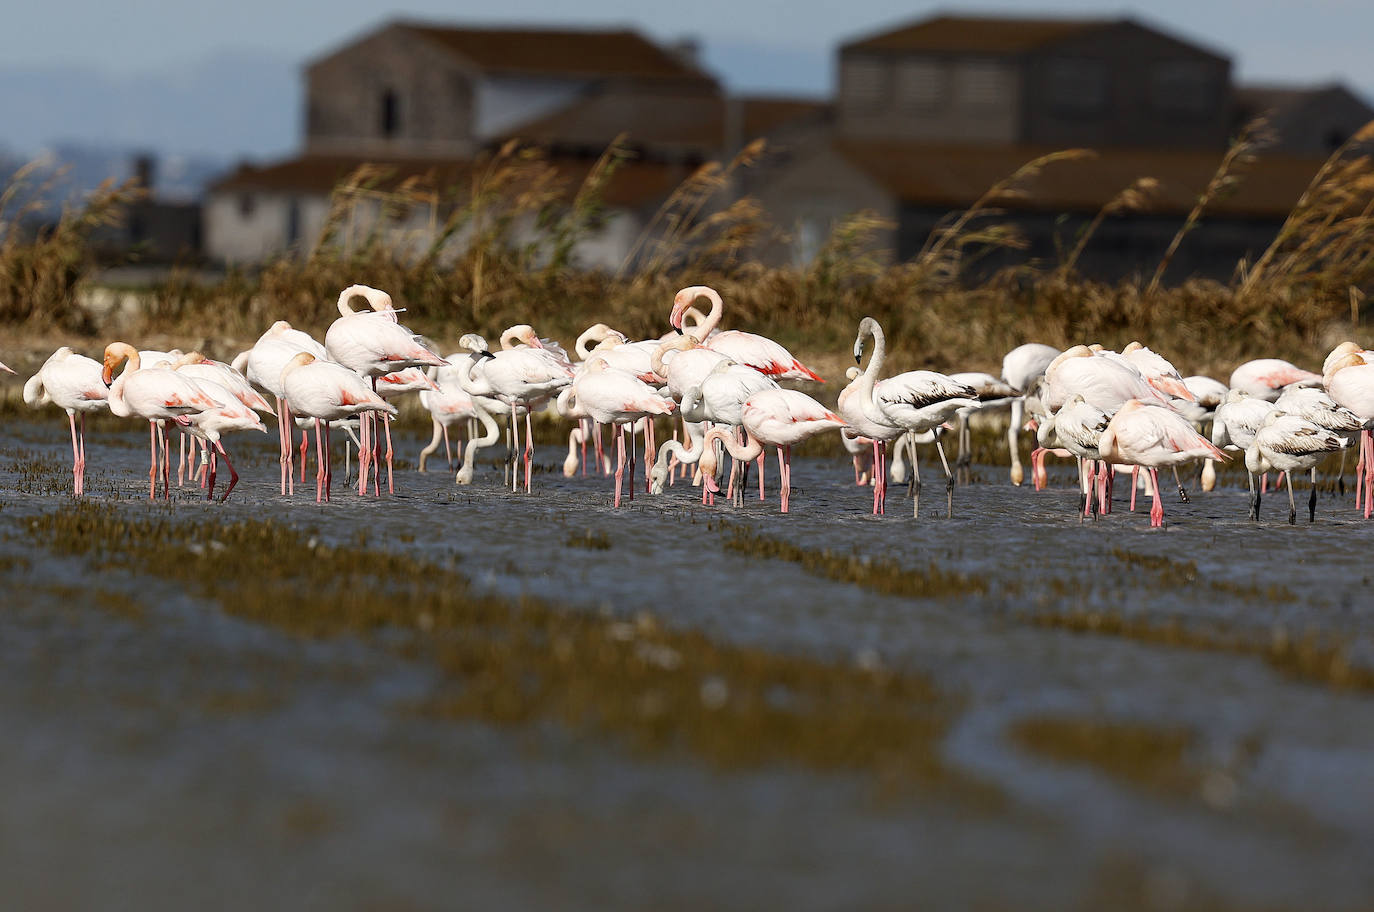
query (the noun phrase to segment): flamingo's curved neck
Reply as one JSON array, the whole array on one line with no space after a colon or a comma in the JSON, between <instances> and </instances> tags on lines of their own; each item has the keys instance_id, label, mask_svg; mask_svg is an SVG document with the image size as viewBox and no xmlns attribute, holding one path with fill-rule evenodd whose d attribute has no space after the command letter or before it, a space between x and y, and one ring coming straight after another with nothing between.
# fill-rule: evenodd
<instances>
[{"instance_id":1,"label":"flamingo's curved neck","mask_svg":"<svg viewBox=\"0 0 1374 912\"><path fill-rule=\"evenodd\" d=\"M697 297L706 297L710 303L710 310L702 321L690 327L686 326L684 320L683 333L692 337L698 342L703 342L717 326L722 316L722 299L718 292L707 286L701 286L697 288Z\"/></svg>"},{"instance_id":2,"label":"flamingo's curved neck","mask_svg":"<svg viewBox=\"0 0 1374 912\"><path fill-rule=\"evenodd\" d=\"M763 452L763 444L748 429L744 428L746 442L742 445L735 441L732 434L723 429L715 429L707 435L707 446L713 436L720 440L733 458L747 462L758 458Z\"/></svg>"},{"instance_id":3,"label":"flamingo's curved neck","mask_svg":"<svg viewBox=\"0 0 1374 912\"><path fill-rule=\"evenodd\" d=\"M879 424L888 423L877 406L875 399L876 380L885 360L885 335L880 325L875 321L868 321L864 327L865 332L860 335L861 341L865 334L873 337L874 347L867 366L859 380L858 392L860 397L860 405L865 418Z\"/></svg>"},{"instance_id":4,"label":"flamingo's curved neck","mask_svg":"<svg viewBox=\"0 0 1374 912\"><path fill-rule=\"evenodd\" d=\"M390 297L387 293L369 286L359 284L350 286L340 293L337 305L340 315L349 316L359 313L351 308L350 302L356 295L365 298L373 312L390 312L394 310Z\"/></svg>"},{"instance_id":5,"label":"flamingo's curved neck","mask_svg":"<svg viewBox=\"0 0 1374 912\"><path fill-rule=\"evenodd\" d=\"M475 416L483 426L484 432L482 436L471 438L466 445L463 464L456 475L460 481L470 481L473 475L475 457L477 450L495 445L500 440L500 430L495 420L486 410L474 403Z\"/></svg>"}]
</instances>

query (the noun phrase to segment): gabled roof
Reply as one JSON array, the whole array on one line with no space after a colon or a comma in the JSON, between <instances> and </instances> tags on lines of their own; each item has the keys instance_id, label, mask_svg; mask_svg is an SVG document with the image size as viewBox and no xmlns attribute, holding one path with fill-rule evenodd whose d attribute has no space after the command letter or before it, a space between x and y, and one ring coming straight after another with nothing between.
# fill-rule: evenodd
<instances>
[{"instance_id":1,"label":"gabled roof","mask_svg":"<svg viewBox=\"0 0 1374 912\"><path fill-rule=\"evenodd\" d=\"M1066 39L1110 28L1131 28L1147 32L1162 41L1227 62L1226 55L1189 39L1183 39L1157 27L1130 17L1096 18L1091 17L1069 18L939 14L935 16L860 38L842 45L841 51L910 52L1017 55L1048 47Z\"/></svg>"},{"instance_id":2,"label":"gabled roof","mask_svg":"<svg viewBox=\"0 0 1374 912\"><path fill-rule=\"evenodd\" d=\"M1249 85L1237 86L1234 91L1237 107L1249 117L1270 111L1280 115L1327 95L1334 94L1344 95L1352 103L1368 106L1368 102L1341 83L1335 82L1319 85L1304 86L1282 85Z\"/></svg>"},{"instance_id":3,"label":"gabled roof","mask_svg":"<svg viewBox=\"0 0 1374 912\"><path fill-rule=\"evenodd\" d=\"M345 53L359 42L388 29L399 29L440 47L481 70L504 73L595 78L677 79L715 83L714 78L685 58L628 29L599 30L593 29L498 28L468 27L415 21L399 20L386 24L311 62L311 66Z\"/></svg>"},{"instance_id":4,"label":"gabled roof","mask_svg":"<svg viewBox=\"0 0 1374 912\"><path fill-rule=\"evenodd\" d=\"M996 202L996 208L1062 213L1092 214L1138 178L1153 177L1161 183L1151 213L1176 215L1188 213L1218 168L1220 153L1203 151L1109 148L1088 159L1050 163L1038 176L1028 182L1023 197ZM841 140L834 145L841 156L897 199L911 205L956 209L968 207L990 187L1028 162L1055 150L1034 146L936 145L894 142ZM1232 194L1214 201L1207 214L1280 219L1289 213L1325 160L1319 157L1273 155L1259 158L1247 170Z\"/></svg>"},{"instance_id":5,"label":"gabled roof","mask_svg":"<svg viewBox=\"0 0 1374 912\"><path fill-rule=\"evenodd\" d=\"M990 53L996 54L1024 52L1069 36L1127 20L1096 18L1026 18L1002 16L963 16L942 14L878 33L843 44L842 50L919 51Z\"/></svg>"}]
</instances>

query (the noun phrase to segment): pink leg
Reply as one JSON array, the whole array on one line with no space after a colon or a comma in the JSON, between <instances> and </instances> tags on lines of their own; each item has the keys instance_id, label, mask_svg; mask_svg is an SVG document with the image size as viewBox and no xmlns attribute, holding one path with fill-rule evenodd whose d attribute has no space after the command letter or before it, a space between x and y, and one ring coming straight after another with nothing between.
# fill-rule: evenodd
<instances>
[{"instance_id":1,"label":"pink leg","mask_svg":"<svg viewBox=\"0 0 1374 912\"><path fill-rule=\"evenodd\" d=\"M1157 469L1151 468L1150 473L1154 496L1151 511L1151 527L1162 527L1163 523L1163 509L1160 497L1160 491L1157 476Z\"/></svg>"},{"instance_id":2,"label":"pink leg","mask_svg":"<svg viewBox=\"0 0 1374 912\"><path fill-rule=\"evenodd\" d=\"M85 437L85 421L84 412L80 414L79 425L79 448L80 452L79 469L79 480L80 494L84 496L84 480L86 464Z\"/></svg>"},{"instance_id":3,"label":"pink leg","mask_svg":"<svg viewBox=\"0 0 1374 912\"><path fill-rule=\"evenodd\" d=\"M214 451L207 448L208 458L207 464L208 468L206 474L207 489L206 498L207 501L212 500L213 494L216 471L216 460Z\"/></svg>"},{"instance_id":4,"label":"pink leg","mask_svg":"<svg viewBox=\"0 0 1374 912\"><path fill-rule=\"evenodd\" d=\"M326 420L323 424L323 453L325 473L325 501L330 503L332 484L332 444L331 444L329 424Z\"/></svg>"},{"instance_id":5,"label":"pink leg","mask_svg":"<svg viewBox=\"0 0 1374 912\"><path fill-rule=\"evenodd\" d=\"M184 482L186 463L186 435L183 434L179 436L179 455L178 478L178 488L184 486Z\"/></svg>"},{"instance_id":6,"label":"pink leg","mask_svg":"<svg viewBox=\"0 0 1374 912\"><path fill-rule=\"evenodd\" d=\"M393 466L393 447L392 438L390 432L390 414L383 414L382 418L386 441L386 459L388 474L388 493L394 495Z\"/></svg>"},{"instance_id":7,"label":"pink leg","mask_svg":"<svg viewBox=\"0 0 1374 912\"><path fill-rule=\"evenodd\" d=\"M222 502L226 501L239 480L239 476L229 459L227 451L223 446L221 441L217 441L215 444L216 451L224 460L230 472L230 482L221 501Z\"/></svg>"},{"instance_id":8,"label":"pink leg","mask_svg":"<svg viewBox=\"0 0 1374 912\"><path fill-rule=\"evenodd\" d=\"M591 430L589 419L581 419L580 422L583 432L581 444L581 473L585 479L587 472L587 439Z\"/></svg>"},{"instance_id":9,"label":"pink leg","mask_svg":"<svg viewBox=\"0 0 1374 912\"><path fill-rule=\"evenodd\" d=\"M628 499L632 502L635 496L635 435L634 424L633 422L628 425L628 477L630 482L627 488L628 492Z\"/></svg>"},{"instance_id":10,"label":"pink leg","mask_svg":"<svg viewBox=\"0 0 1374 912\"><path fill-rule=\"evenodd\" d=\"M594 441L594 450L597 461L598 470L604 477L607 468L605 459L602 427L599 422L593 422L595 434Z\"/></svg>"},{"instance_id":11,"label":"pink leg","mask_svg":"<svg viewBox=\"0 0 1374 912\"><path fill-rule=\"evenodd\" d=\"M80 466L80 449L77 436L75 413L69 411L69 422L71 434L73 454L73 497L81 497Z\"/></svg>"},{"instance_id":12,"label":"pink leg","mask_svg":"<svg viewBox=\"0 0 1374 912\"><path fill-rule=\"evenodd\" d=\"M1369 519L1374 508L1374 432L1364 431L1365 445L1364 498L1364 518Z\"/></svg>"},{"instance_id":13,"label":"pink leg","mask_svg":"<svg viewBox=\"0 0 1374 912\"><path fill-rule=\"evenodd\" d=\"M289 425L289 405L281 398L277 396L278 429L279 437L281 485L281 495L285 496L288 492L288 479L291 473L290 462L290 455L291 451L289 434L286 429Z\"/></svg>"},{"instance_id":14,"label":"pink leg","mask_svg":"<svg viewBox=\"0 0 1374 912\"><path fill-rule=\"evenodd\" d=\"M441 423L446 453L446 458L449 471L453 471L452 460L452 454L448 429L448 425Z\"/></svg>"},{"instance_id":15,"label":"pink leg","mask_svg":"<svg viewBox=\"0 0 1374 912\"><path fill-rule=\"evenodd\" d=\"M1371 433L1370 431L1360 431L1360 450L1356 468L1355 506L1357 511L1361 508L1364 482L1364 472L1366 460L1367 441Z\"/></svg>"},{"instance_id":16,"label":"pink leg","mask_svg":"<svg viewBox=\"0 0 1374 912\"><path fill-rule=\"evenodd\" d=\"M300 481L303 485L306 481L307 465L307 459L309 436L309 429L304 427L301 431L301 440L299 448L299 454L301 465L301 472Z\"/></svg>"},{"instance_id":17,"label":"pink leg","mask_svg":"<svg viewBox=\"0 0 1374 912\"><path fill-rule=\"evenodd\" d=\"M760 501L765 500L765 490L764 479L765 459L763 454L761 453L757 461L759 492L759 497Z\"/></svg>"},{"instance_id":18,"label":"pink leg","mask_svg":"<svg viewBox=\"0 0 1374 912\"><path fill-rule=\"evenodd\" d=\"M156 422L150 420L150 470L149 474L150 484L150 500L155 499L157 470L157 455Z\"/></svg>"},{"instance_id":19,"label":"pink leg","mask_svg":"<svg viewBox=\"0 0 1374 912\"><path fill-rule=\"evenodd\" d=\"M314 420L316 439L317 467L316 479L317 503L323 502L324 477L325 467L323 459L323 442L321 434L321 421L318 417Z\"/></svg>"},{"instance_id":20,"label":"pink leg","mask_svg":"<svg viewBox=\"0 0 1374 912\"><path fill-rule=\"evenodd\" d=\"M872 515L877 515L881 514L882 486L882 480L879 474L881 467L881 456L879 450L881 443L875 439L872 446L872 463L874 475L874 482ZM856 484L859 484L859 461L856 453L855 460Z\"/></svg>"},{"instance_id":21,"label":"pink leg","mask_svg":"<svg viewBox=\"0 0 1374 912\"><path fill-rule=\"evenodd\" d=\"M1084 486L1088 489L1084 499L1083 517L1087 518L1091 513L1090 505L1094 495L1095 489L1093 483L1095 480L1092 468L1092 463L1084 463L1080 464L1080 492Z\"/></svg>"},{"instance_id":22,"label":"pink leg","mask_svg":"<svg viewBox=\"0 0 1374 912\"><path fill-rule=\"evenodd\" d=\"M621 500L622 486L625 459L624 446L624 426L620 425L616 427L617 451L617 465L615 473L615 488L614 507L618 508Z\"/></svg>"},{"instance_id":23,"label":"pink leg","mask_svg":"<svg viewBox=\"0 0 1374 912\"><path fill-rule=\"evenodd\" d=\"M528 409L525 416L526 432L526 444L524 452L524 460L525 490L527 494L531 493L531 480L533 447L532 440L532 411Z\"/></svg>"},{"instance_id":24,"label":"pink leg","mask_svg":"<svg viewBox=\"0 0 1374 912\"><path fill-rule=\"evenodd\" d=\"M360 497L365 496L367 491L367 470L371 452L370 433L372 412L365 411L359 414L359 433L358 462L359 480L358 493Z\"/></svg>"},{"instance_id":25,"label":"pink leg","mask_svg":"<svg viewBox=\"0 0 1374 912\"><path fill-rule=\"evenodd\" d=\"M646 470L645 481L645 493L649 493L650 487L650 477L656 458L656 446L654 422L652 415L646 419L645 436L644 465Z\"/></svg>"},{"instance_id":26,"label":"pink leg","mask_svg":"<svg viewBox=\"0 0 1374 912\"><path fill-rule=\"evenodd\" d=\"M170 495L170 442L168 436L168 429L164 427L159 427L159 436L162 442L163 456L163 482L164 500L169 499Z\"/></svg>"},{"instance_id":27,"label":"pink leg","mask_svg":"<svg viewBox=\"0 0 1374 912\"><path fill-rule=\"evenodd\" d=\"M1137 481L1139 466L1132 467L1131 480L1130 512L1134 512L1136 507Z\"/></svg>"}]
</instances>

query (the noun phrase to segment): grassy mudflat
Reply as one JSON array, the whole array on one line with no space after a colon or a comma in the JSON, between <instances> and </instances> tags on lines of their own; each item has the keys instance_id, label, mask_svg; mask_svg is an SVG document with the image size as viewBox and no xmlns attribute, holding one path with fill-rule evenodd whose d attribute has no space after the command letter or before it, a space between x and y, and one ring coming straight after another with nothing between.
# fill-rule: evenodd
<instances>
[{"instance_id":1,"label":"grassy mudflat","mask_svg":"<svg viewBox=\"0 0 1374 912\"><path fill-rule=\"evenodd\" d=\"M1079 523L1065 479L1044 492L1009 487L994 467L956 494L954 519L931 515L868 517L869 497L839 460L798 460L793 515L780 519L775 502L703 509L695 489L677 487L614 512L605 480L539 473L534 497L505 493L491 469L460 490L446 473L401 472L394 499L278 497L274 449L264 437L234 447L244 481L228 504L205 505L188 486L168 504L147 503L140 432L106 428L90 441L89 503L72 504L59 424L11 420L0 439L0 585L14 595L0 612L0 719L12 737L0 769L16 798L0 807L0 874L12 899L88 905L117 894L142 907L172 894L211 908L252 902L433 909L453 902L594 907L904 906L915 903L1047 908L1358 908L1373 890L1370 823L1374 632L1361 566L1373 535L1346 498L1324 493L1316 526L1246 522L1244 492L1232 487L1170 507L1168 527L1153 533L1143 512Z\"/></svg>"}]
</instances>

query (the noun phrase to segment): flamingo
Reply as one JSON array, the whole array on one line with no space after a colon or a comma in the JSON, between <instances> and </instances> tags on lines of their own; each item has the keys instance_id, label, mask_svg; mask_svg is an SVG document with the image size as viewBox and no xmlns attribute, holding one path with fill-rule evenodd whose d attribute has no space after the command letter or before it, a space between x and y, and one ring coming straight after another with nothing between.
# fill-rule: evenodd
<instances>
[{"instance_id":1,"label":"flamingo","mask_svg":"<svg viewBox=\"0 0 1374 912\"><path fill-rule=\"evenodd\" d=\"M706 347L729 357L738 363L749 366L768 376L781 380L809 380L824 383L823 378L798 360L780 344L764 336L736 330L723 331L712 334L721 318L722 299L718 292L707 286L691 286L681 290L676 294L669 321L673 327L690 334L698 341L703 341ZM703 323L689 329L684 329L684 313L700 297L706 297L710 303L710 309Z\"/></svg>"},{"instance_id":2,"label":"flamingo","mask_svg":"<svg viewBox=\"0 0 1374 912\"><path fill-rule=\"evenodd\" d=\"M859 382L863 384L860 405L872 423L891 425L913 432L936 431L935 443L946 477L947 511L951 517L954 481L937 431L962 408L978 406L974 390L940 373L922 370L905 372L877 383L876 377L885 359L885 333L873 317L865 317L860 323L853 350L856 362L861 360L864 340L870 336L874 339L874 351L868 366ZM918 515L920 482L918 469L913 465L912 477L913 497L913 519Z\"/></svg>"},{"instance_id":3,"label":"flamingo","mask_svg":"<svg viewBox=\"0 0 1374 912\"><path fill-rule=\"evenodd\" d=\"M676 408L676 402L662 396L653 388L630 373L609 368L604 357L593 356L578 373L573 383L573 397L577 407L583 409L599 424L613 425L617 433L617 461L614 506L619 508L625 472L625 428L639 419L661 414L671 414ZM633 500L633 468L631 468L630 500ZM633 459L633 439L631 439L631 464Z\"/></svg>"},{"instance_id":4,"label":"flamingo","mask_svg":"<svg viewBox=\"0 0 1374 912\"><path fill-rule=\"evenodd\" d=\"M955 462L956 474L963 473L963 483L969 483L970 477L969 469L972 463L972 450L969 424L971 416L976 412L999 410L1011 407L1018 394L1017 390L1005 381L984 372L962 372L949 375L954 381L973 388L979 403L976 407L967 407L957 411L959 452Z\"/></svg>"},{"instance_id":5,"label":"flamingo","mask_svg":"<svg viewBox=\"0 0 1374 912\"><path fill-rule=\"evenodd\" d=\"M126 342L113 342L104 351L101 381L109 385L108 404L111 412L118 417L136 416L148 420L150 425L150 499L155 499L158 457L157 453L159 436L163 439L163 474L164 498L169 497L169 470L165 434L160 434L161 422L170 420L185 427L189 422L188 414L216 407L217 403L198 388L194 381L168 368L142 368L139 352ZM126 366L117 379L112 375L116 367L127 361Z\"/></svg>"},{"instance_id":6,"label":"flamingo","mask_svg":"<svg viewBox=\"0 0 1374 912\"><path fill-rule=\"evenodd\" d=\"M467 368L468 391L472 396L483 395L500 401L510 413L510 424L515 444L513 453L519 450L517 416L517 409L523 408L527 432L524 458L526 494L530 492L533 450L530 411L573 382L574 373L568 361L542 348L542 344L528 326L518 328L527 346L490 352L484 339L476 334L465 334L458 345L474 355ZM512 473L512 490L518 490L518 473Z\"/></svg>"},{"instance_id":7,"label":"flamingo","mask_svg":"<svg viewBox=\"0 0 1374 912\"><path fill-rule=\"evenodd\" d=\"M378 377L411 367L445 366L447 362L414 333L399 323L390 296L385 292L363 285L351 285L340 293L337 304L340 317L332 323L326 334L325 349L331 359L373 381L374 391ZM360 426L364 447L359 454L359 494L366 494L368 467L372 465L376 487L376 449L379 443L372 422L372 410L367 409ZM389 423L392 412L382 411L387 447L388 492L394 493L393 470L393 451ZM353 297L363 297L371 307L371 311L355 312L350 305Z\"/></svg>"},{"instance_id":8,"label":"flamingo","mask_svg":"<svg viewBox=\"0 0 1374 912\"><path fill-rule=\"evenodd\" d=\"M689 388L681 399L680 408L692 439L697 442L690 456L681 443L672 440L666 444L651 472L651 491L661 493L663 482L667 476L667 458L675 454L684 465L699 461L704 435L700 429L705 422L731 428L742 427L744 403L755 393L778 387L776 382L752 368L726 359L715 366L702 380L700 385ZM734 492L735 470L732 466L730 494ZM711 494L710 489L703 489L704 502Z\"/></svg>"},{"instance_id":9,"label":"flamingo","mask_svg":"<svg viewBox=\"0 0 1374 912\"><path fill-rule=\"evenodd\" d=\"M369 386L358 373L335 362L319 359L307 352L299 352L284 366L279 383L289 407L294 413L314 420L316 432L317 474L317 502L330 500L332 480L329 452L329 423L370 412L395 415L396 407L388 403ZM359 492L361 496L367 493L364 486ZM361 449L359 455L360 465L364 457Z\"/></svg>"},{"instance_id":10,"label":"flamingo","mask_svg":"<svg viewBox=\"0 0 1374 912\"><path fill-rule=\"evenodd\" d=\"M1229 450L1245 452L1253 442L1254 436L1269 415L1279 410L1273 402L1257 397L1238 389L1231 389L1214 412L1211 439L1216 446ZM1249 487L1253 495L1256 487L1253 473L1247 473Z\"/></svg>"},{"instance_id":11,"label":"flamingo","mask_svg":"<svg viewBox=\"0 0 1374 912\"><path fill-rule=\"evenodd\" d=\"M1148 468L1152 483L1153 502L1150 514L1152 527L1162 527L1163 511L1156 470L1162 466L1175 466L1195 459L1208 458L1223 460L1227 458L1213 443L1202 437L1184 417L1169 409L1132 398L1122 405L1102 432L1098 445L1100 456L1109 463L1119 463Z\"/></svg>"},{"instance_id":12,"label":"flamingo","mask_svg":"<svg viewBox=\"0 0 1374 912\"><path fill-rule=\"evenodd\" d=\"M1099 446L1102 433L1110 422L1107 415L1087 402L1081 394L1074 394L1049 421L1061 446L1080 460L1080 475L1085 477L1084 491L1085 495L1083 516L1091 516L1094 494L1094 481L1096 485L1098 513L1109 512L1107 500L1112 469L1104 463L1095 466L1102 458Z\"/></svg>"},{"instance_id":13,"label":"flamingo","mask_svg":"<svg viewBox=\"0 0 1374 912\"><path fill-rule=\"evenodd\" d=\"M1037 380L1043 377L1048 366L1060 353L1059 349L1040 343L1026 343L1013 349L1004 356L1001 378L1018 393L1018 397L1012 400L1010 422L1007 434L1011 462L1010 479L1016 487L1023 483L1024 471L1020 461L1019 446L1019 436L1022 426L1027 397Z\"/></svg>"},{"instance_id":14,"label":"flamingo","mask_svg":"<svg viewBox=\"0 0 1374 912\"><path fill-rule=\"evenodd\" d=\"M1252 396L1273 402L1285 387L1295 384L1316 385L1322 380L1322 375L1301 369L1287 361L1272 358L1253 360L1239 365L1233 372L1229 380L1229 388L1243 391Z\"/></svg>"},{"instance_id":15,"label":"flamingo","mask_svg":"<svg viewBox=\"0 0 1374 912\"><path fill-rule=\"evenodd\" d=\"M1311 470L1311 486L1308 504L1309 522L1315 522L1316 498L1316 465L1323 457L1348 445L1348 440L1300 416L1276 411L1267 416L1246 451L1245 458L1248 472L1253 476L1273 469L1284 473L1290 502L1289 525L1295 524L1297 512L1292 489L1292 475L1295 470ZM1250 518L1258 522L1260 509L1260 494L1252 485Z\"/></svg>"},{"instance_id":16,"label":"flamingo","mask_svg":"<svg viewBox=\"0 0 1374 912\"><path fill-rule=\"evenodd\" d=\"M283 407L284 393L279 383L283 368L297 353L306 352L321 360L328 360L328 355L323 345L304 332L292 328L289 322L282 320L276 322L257 340L252 348L236 357L231 365L237 370L242 371L247 379L273 395L276 402L280 451L280 491L282 495L294 494L294 473L290 410ZM302 437L303 443L308 440L308 433L303 430Z\"/></svg>"},{"instance_id":17,"label":"flamingo","mask_svg":"<svg viewBox=\"0 0 1374 912\"><path fill-rule=\"evenodd\" d=\"M1166 359L1151 350L1138 341L1132 341L1122 349L1121 356L1137 369L1150 385L1166 395L1187 401L1194 401L1195 397L1175 367Z\"/></svg>"},{"instance_id":18,"label":"flamingo","mask_svg":"<svg viewBox=\"0 0 1374 912\"><path fill-rule=\"evenodd\" d=\"M1061 353L1046 369L1045 376L1047 390L1044 404L1051 412L1056 411L1075 393L1081 394L1087 402L1105 413L1113 414L1126 402L1133 399L1170 408L1169 397L1152 386L1136 366L1122 356L1115 353L1096 354L1089 346L1077 345Z\"/></svg>"},{"instance_id":19,"label":"flamingo","mask_svg":"<svg viewBox=\"0 0 1374 912\"><path fill-rule=\"evenodd\" d=\"M73 496L78 497L84 495L85 458L85 417L87 413L99 411L108 407L109 388L103 380L101 363L73 352L71 348L64 346L54 352L35 375L26 382L23 391L24 400L32 408L51 403L66 411L71 429L73 453Z\"/></svg>"},{"instance_id":20,"label":"flamingo","mask_svg":"<svg viewBox=\"0 0 1374 912\"><path fill-rule=\"evenodd\" d=\"M476 418L476 406L472 397L462 388L459 373L467 367L467 357L461 353L446 356L449 366L442 368L431 368L430 375L437 388L421 390L419 395L421 403L431 414L434 432L431 441L420 453L418 467L420 472L426 472L426 462L429 455L436 451L442 437L450 470L452 470L452 457L449 439L449 426L456 422L465 421L469 423L469 437L472 436L471 424Z\"/></svg>"},{"instance_id":21,"label":"flamingo","mask_svg":"<svg viewBox=\"0 0 1374 912\"><path fill-rule=\"evenodd\" d=\"M1229 390L1226 385L1210 377L1195 375L1184 378L1183 382L1194 396L1191 410L1182 412L1202 430L1202 426L1214 421L1215 411L1224 399ZM1200 480L1200 487L1205 492L1210 492L1215 488L1216 480L1215 462L1205 459Z\"/></svg>"},{"instance_id":22,"label":"flamingo","mask_svg":"<svg viewBox=\"0 0 1374 912\"><path fill-rule=\"evenodd\" d=\"M742 414L746 440L743 445L736 444L731 431L724 428L714 428L708 432L703 442L700 463L704 484L713 492L718 491L714 478L718 467L714 444L718 439L735 459L747 462L758 457L768 445L777 449L781 479L781 513L788 513L790 500L791 447L826 431L848 427L842 418L805 394L789 389L765 389L751 396L744 404ZM736 493L742 498L742 490Z\"/></svg>"},{"instance_id":23,"label":"flamingo","mask_svg":"<svg viewBox=\"0 0 1374 912\"><path fill-rule=\"evenodd\" d=\"M218 457L222 457L230 471L231 478L221 502L226 501L240 479L221 440L223 433L256 429L266 434L266 429L254 409L240 400L238 391L211 380L196 379L196 387L216 403L214 407L190 414L186 431L205 442L207 501L213 498Z\"/></svg>"},{"instance_id":24,"label":"flamingo","mask_svg":"<svg viewBox=\"0 0 1374 912\"><path fill-rule=\"evenodd\" d=\"M1374 361L1357 352L1350 352L1328 363L1322 381L1333 401L1354 413L1365 424L1361 436L1361 451L1359 464L1364 474L1357 467L1357 509L1363 497L1365 519L1369 518L1374 510L1374 471L1369 471L1374 464L1374 436L1370 429L1374 424Z\"/></svg>"},{"instance_id":25,"label":"flamingo","mask_svg":"<svg viewBox=\"0 0 1374 912\"><path fill-rule=\"evenodd\" d=\"M846 372L854 374L851 381L839 394L836 411L856 434L871 441L874 486L872 515L884 514L888 479L886 452L889 443L901 437L908 429L881 418L870 418L868 413L873 409L865 409L865 401L871 399L874 393L876 373L881 366L880 349L876 346L867 368L861 372L855 367ZM856 484L858 475L858 464L856 460ZM861 356L856 350L856 361Z\"/></svg>"}]
</instances>

